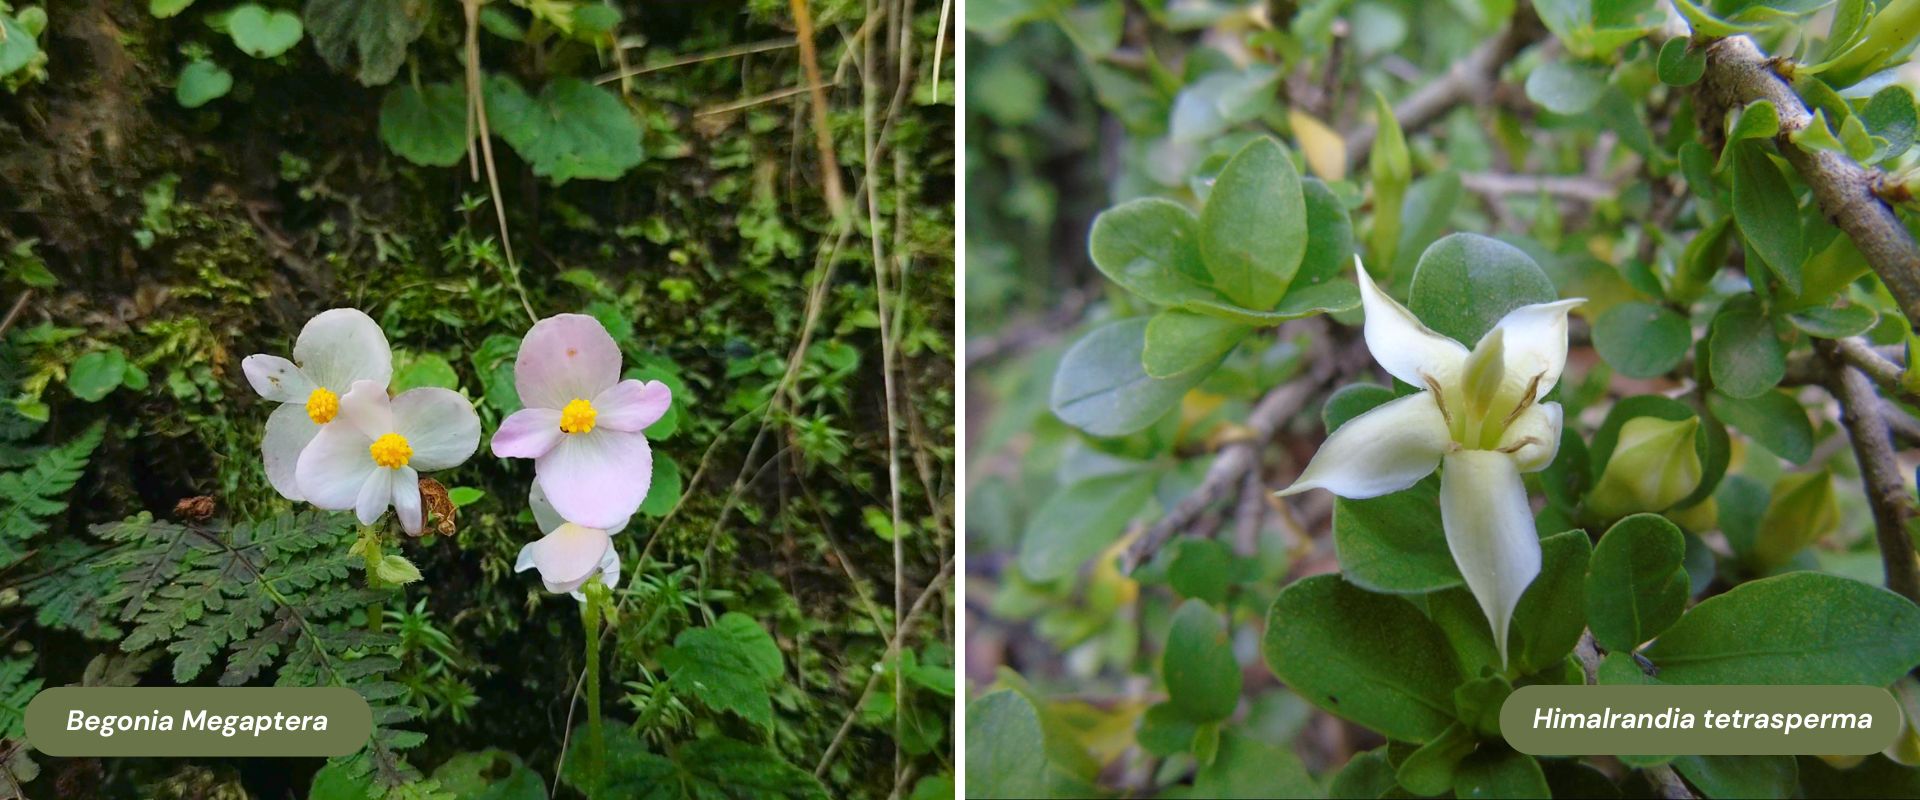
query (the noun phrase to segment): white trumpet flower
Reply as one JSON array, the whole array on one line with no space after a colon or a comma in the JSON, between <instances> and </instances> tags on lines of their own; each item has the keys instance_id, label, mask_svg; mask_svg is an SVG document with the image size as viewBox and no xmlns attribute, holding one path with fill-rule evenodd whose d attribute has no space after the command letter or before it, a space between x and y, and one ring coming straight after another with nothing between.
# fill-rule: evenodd
<instances>
[{"instance_id":1,"label":"white trumpet flower","mask_svg":"<svg viewBox=\"0 0 1920 800\"><path fill-rule=\"evenodd\" d=\"M1563 409L1556 403L1539 402L1558 382L1566 361L1568 314L1583 298L1525 306L1512 310L1471 349L1430 329L1376 286L1356 257L1356 270L1363 301L1365 342L1373 356L1390 375L1423 390L1379 406L1345 423L1329 436L1296 482L1278 494L1283 497L1320 487L1348 499L1367 499L1407 489L1438 468L1441 476L1440 504L1444 531L1455 562L1488 619L1504 669L1507 659L1507 636L1513 612L1525 590L1541 571L1541 550L1521 473L1542 470L1553 461L1560 439Z\"/></svg>"}]
</instances>

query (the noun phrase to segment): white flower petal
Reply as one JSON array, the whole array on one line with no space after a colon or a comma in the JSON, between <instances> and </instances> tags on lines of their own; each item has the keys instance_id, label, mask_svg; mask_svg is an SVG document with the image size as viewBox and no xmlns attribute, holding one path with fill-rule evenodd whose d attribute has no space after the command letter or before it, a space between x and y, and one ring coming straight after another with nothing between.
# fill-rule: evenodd
<instances>
[{"instance_id":1,"label":"white flower petal","mask_svg":"<svg viewBox=\"0 0 1920 800\"><path fill-rule=\"evenodd\" d=\"M563 412L554 409L536 408L522 408L503 419L491 440L491 450L497 458L537 458L552 450L566 434L559 427Z\"/></svg>"},{"instance_id":2,"label":"white flower petal","mask_svg":"<svg viewBox=\"0 0 1920 800\"><path fill-rule=\"evenodd\" d=\"M631 517L644 500L649 490L652 470L649 444L642 434L595 428L591 433L569 435L551 451L536 460L536 479L561 516L571 522L609 531Z\"/></svg>"},{"instance_id":3,"label":"white flower petal","mask_svg":"<svg viewBox=\"0 0 1920 800\"><path fill-rule=\"evenodd\" d=\"M1445 421L1431 392L1421 391L1375 408L1345 423L1329 435L1295 483L1277 494L1286 496L1321 487L1347 499L1367 499L1406 489L1432 472L1451 443Z\"/></svg>"},{"instance_id":4,"label":"white flower petal","mask_svg":"<svg viewBox=\"0 0 1920 800\"><path fill-rule=\"evenodd\" d=\"M1510 312L1497 323L1495 329L1504 332L1506 381L1522 390L1537 374L1540 378L1534 399L1545 397L1556 385L1563 371L1567 357L1568 315L1572 309L1584 303L1584 299L1577 298L1548 303L1523 306Z\"/></svg>"},{"instance_id":5,"label":"white flower petal","mask_svg":"<svg viewBox=\"0 0 1920 800\"><path fill-rule=\"evenodd\" d=\"M1549 466L1556 456L1561 436L1563 411L1559 403L1544 403L1531 406L1512 422L1503 434L1498 449L1511 455L1519 472L1536 472Z\"/></svg>"},{"instance_id":6,"label":"white flower petal","mask_svg":"<svg viewBox=\"0 0 1920 800\"><path fill-rule=\"evenodd\" d=\"M1410 311L1379 289L1356 256L1355 265L1364 311L1363 334L1369 350L1378 363L1391 375L1415 387L1427 388L1423 376L1430 377L1443 386L1451 386L1462 367L1469 351L1464 345L1432 330L1416 318Z\"/></svg>"},{"instance_id":7,"label":"white flower petal","mask_svg":"<svg viewBox=\"0 0 1920 800\"><path fill-rule=\"evenodd\" d=\"M368 380L352 383L352 388L339 398L339 419L345 420L370 440L395 431L393 411L385 385Z\"/></svg>"},{"instance_id":8,"label":"white flower petal","mask_svg":"<svg viewBox=\"0 0 1920 800\"><path fill-rule=\"evenodd\" d=\"M270 483L285 498L298 502L304 500L296 476L298 461L302 452L322 428L311 420L302 405L287 403L277 407L267 420L261 444L262 459Z\"/></svg>"},{"instance_id":9,"label":"white flower petal","mask_svg":"<svg viewBox=\"0 0 1920 800\"><path fill-rule=\"evenodd\" d=\"M602 559L597 572L602 583L610 589L617 589L621 576L621 563L617 547L610 545ZM585 602L585 596L583 591L577 588L569 594L577 601Z\"/></svg>"},{"instance_id":10,"label":"white flower petal","mask_svg":"<svg viewBox=\"0 0 1920 800\"><path fill-rule=\"evenodd\" d=\"M568 523L522 548L516 563L516 573L530 568L538 570L547 589L554 592L571 592L582 584L599 569L607 551L612 548L607 531Z\"/></svg>"},{"instance_id":11,"label":"white flower petal","mask_svg":"<svg viewBox=\"0 0 1920 800\"><path fill-rule=\"evenodd\" d=\"M402 467L392 471L392 481L391 490L393 507L405 533L416 536L420 534L423 521L422 501L419 485L418 471L410 467Z\"/></svg>"},{"instance_id":12,"label":"white flower petal","mask_svg":"<svg viewBox=\"0 0 1920 800\"><path fill-rule=\"evenodd\" d=\"M359 380L373 380L383 392L390 381L392 372L391 353L387 339L376 322L358 309L338 308L319 313L306 323L294 346L294 358L313 381L341 394Z\"/></svg>"},{"instance_id":13,"label":"white flower petal","mask_svg":"<svg viewBox=\"0 0 1920 800\"><path fill-rule=\"evenodd\" d=\"M404 392L392 401L394 431L406 439L412 450L410 466L422 472L451 468L465 462L477 450L480 434L480 421L470 402L457 392L438 387L421 387Z\"/></svg>"},{"instance_id":14,"label":"white flower petal","mask_svg":"<svg viewBox=\"0 0 1920 800\"><path fill-rule=\"evenodd\" d=\"M633 432L641 431L659 420L670 407L672 399L670 388L661 381L623 380L590 400L597 412L597 424L615 430Z\"/></svg>"},{"instance_id":15,"label":"white flower petal","mask_svg":"<svg viewBox=\"0 0 1920 800\"><path fill-rule=\"evenodd\" d=\"M1538 575L1541 568L1541 549L1525 489L1513 458L1495 451L1463 450L1446 454L1442 465L1440 501L1443 525L1451 553L1468 586L1487 617L1504 668L1507 661L1507 639L1513 612L1526 588Z\"/></svg>"},{"instance_id":16,"label":"white flower petal","mask_svg":"<svg viewBox=\"0 0 1920 800\"><path fill-rule=\"evenodd\" d=\"M323 427L297 458L296 479L300 492L309 503L326 510L346 510L354 507L368 476L378 469L372 460L369 450L372 440L353 425L330 424Z\"/></svg>"},{"instance_id":17,"label":"white flower petal","mask_svg":"<svg viewBox=\"0 0 1920 800\"><path fill-rule=\"evenodd\" d=\"M292 361L282 357L256 353L242 360L242 370L252 388L263 398L277 402L305 404L315 385Z\"/></svg>"},{"instance_id":18,"label":"white flower petal","mask_svg":"<svg viewBox=\"0 0 1920 800\"><path fill-rule=\"evenodd\" d=\"M554 507L537 480L532 483L529 498L529 504L537 525L542 534L551 533L566 521ZM606 529L610 535L618 535L630 524L631 516L620 520L617 524Z\"/></svg>"},{"instance_id":19,"label":"white flower petal","mask_svg":"<svg viewBox=\"0 0 1920 800\"><path fill-rule=\"evenodd\" d=\"M525 407L561 409L573 399L590 400L619 382L621 354L618 346L597 319L579 314L560 314L538 321L524 337L515 362L516 391Z\"/></svg>"},{"instance_id":20,"label":"white flower petal","mask_svg":"<svg viewBox=\"0 0 1920 800\"><path fill-rule=\"evenodd\" d=\"M394 470L377 468L366 476L356 497L354 507L358 520L365 525L373 525L392 503L394 493L393 488Z\"/></svg>"}]
</instances>

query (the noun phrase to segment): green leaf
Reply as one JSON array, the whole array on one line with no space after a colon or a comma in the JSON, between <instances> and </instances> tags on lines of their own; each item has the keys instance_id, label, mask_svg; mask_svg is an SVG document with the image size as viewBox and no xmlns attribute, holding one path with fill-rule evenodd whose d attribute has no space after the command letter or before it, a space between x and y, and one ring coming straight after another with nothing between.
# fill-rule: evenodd
<instances>
[{"instance_id":1,"label":"green leaf","mask_svg":"<svg viewBox=\"0 0 1920 800\"><path fill-rule=\"evenodd\" d=\"M489 748L484 751L457 753L433 771L431 778L439 783L440 789L451 793L460 800L546 800L546 786L539 774L527 768L518 755L495 748ZM364 800L364 792L353 800Z\"/></svg>"},{"instance_id":2,"label":"green leaf","mask_svg":"<svg viewBox=\"0 0 1920 800\"><path fill-rule=\"evenodd\" d=\"M1798 202L1781 169L1758 141L1728 144L1733 151L1732 209L1735 222L1752 253L1764 262L1790 293L1800 289L1800 264L1806 255Z\"/></svg>"},{"instance_id":3,"label":"green leaf","mask_svg":"<svg viewBox=\"0 0 1920 800\"><path fill-rule=\"evenodd\" d=\"M1590 539L1583 530L1570 530L1541 539L1542 571L1527 588L1515 608L1509 634L1511 662L1524 674L1538 673L1563 661L1578 641L1586 625L1585 605L1581 582L1588 569L1592 547Z\"/></svg>"},{"instance_id":4,"label":"green leaf","mask_svg":"<svg viewBox=\"0 0 1920 800\"><path fill-rule=\"evenodd\" d=\"M1853 684L1886 686L1920 663L1920 607L1884 589L1823 573L1795 572L1745 583L1699 603L1646 649L1645 654L1659 669L1659 681L1676 684Z\"/></svg>"},{"instance_id":5,"label":"green leaf","mask_svg":"<svg viewBox=\"0 0 1920 800\"><path fill-rule=\"evenodd\" d=\"M1430 328L1471 347L1507 313L1524 305L1551 302L1558 298L1553 284L1532 258L1519 249L1498 240L1470 233L1456 233L1437 241L1421 254L1413 276L1408 308Z\"/></svg>"},{"instance_id":6,"label":"green leaf","mask_svg":"<svg viewBox=\"0 0 1920 800\"><path fill-rule=\"evenodd\" d=\"M1340 282L1345 272L1354 262L1354 236L1351 220L1344 205L1323 180L1306 176L1302 181L1303 198L1306 215L1308 241L1300 267L1289 286L1287 296L1283 297L1281 306L1298 305L1291 298L1304 290L1333 282Z\"/></svg>"},{"instance_id":7,"label":"green leaf","mask_svg":"<svg viewBox=\"0 0 1920 800\"><path fill-rule=\"evenodd\" d=\"M1716 171L1726 170L1732 163L1738 150L1747 149L1735 146L1748 139L1771 139L1779 133L1779 119L1777 109L1770 100L1759 100L1742 108L1729 131L1726 142L1715 166Z\"/></svg>"},{"instance_id":8,"label":"green leaf","mask_svg":"<svg viewBox=\"0 0 1920 800\"><path fill-rule=\"evenodd\" d=\"M731 711L763 728L771 730L773 723L770 689L784 673L782 656L778 646L756 619L739 612L726 612L710 626L683 630L675 639L672 647L660 652L660 662L667 670L676 688L687 691L715 710Z\"/></svg>"},{"instance_id":9,"label":"green leaf","mask_svg":"<svg viewBox=\"0 0 1920 800\"><path fill-rule=\"evenodd\" d=\"M382 85L391 80L405 61L407 46L424 31L432 6L424 0L306 0L303 15L305 26L322 58L335 70L350 73L364 86Z\"/></svg>"},{"instance_id":10,"label":"green leaf","mask_svg":"<svg viewBox=\"0 0 1920 800\"><path fill-rule=\"evenodd\" d=\"M650 517L665 517L679 501L683 492L683 477L677 462L663 453L654 451L652 482L645 498L637 510L640 514Z\"/></svg>"},{"instance_id":11,"label":"green leaf","mask_svg":"<svg viewBox=\"0 0 1920 800\"><path fill-rule=\"evenodd\" d=\"M1200 368L1206 368L1218 363L1241 341L1253 331L1251 327L1232 321L1186 311L1169 309L1152 316L1146 330L1142 364L1147 375L1154 378L1169 378Z\"/></svg>"},{"instance_id":12,"label":"green leaf","mask_svg":"<svg viewBox=\"0 0 1920 800\"><path fill-rule=\"evenodd\" d=\"M1095 218L1089 236L1089 251L1093 262L1109 280L1150 302L1171 307L1195 299L1221 299L1204 284L1208 278L1199 250L1199 219L1183 205L1159 198L1141 198L1107 209Z\"/></svg>"},{"instance_id":13,"label":"green leaf","mask_svg":"<svg viewBox=\"0 0 1920 800\"><path fill-rule=\"evenodd\" d=\"M1176 406L1187 391L1213 371L1214 363L1168 378L1154 378L1146 373L1143 363L1147 317L1136 317L1112 322L1087 334L1064 353L1051 389L1050 407L1063 422L1095 436L1118 436L1145 429Z\"/></svg>"},{"instance_id":14,"label":"green leaf","mask_svg":"<svg viewBox=\"0 0 1920 800\"><path fill-rule=\"evenodd\" d=\"M271 58L286 52L303 37L303 27L299 17L291 11L265 8L255 3L247 3L228 10L226 17L227 32L240 50L256 58Z\"/></svg>"},{"instance_id":15,"label":"green leaf","mask_svg":"<svg viewBox=\"0 0 1920 800\"><path fill-rule=\"evenodd\" d=\"M484 94L493 131L507 141L519 155L532 165L534 174L561 185L572 179L615 180L644 160L639 125L617 95L578 78L562 77L551 80L536 99L528 95L513 78L495 74L486 81Z\"/></svg>"},{"instance_id":16,"label":"green leaf","mask_svg":"<svg viewBox=\"0 0 1920 800\"><path fill-rule=\"evenodd\" d=\"M1304 257L1307 244L1306 209L1299 176L1286 149L1271 138L1259 137L1248 143L1226 163L1215 180L1200 218L1199 250L1214 286L1233 302L1259 311L1273 308L1285 294Z\"/></svg>"},{"instance_id":17,"label":"green leaf","mask_svg":"<svg viewBox=\"0 0 1920 800\"><path fill-rule=\"evenodd\" d=\"M233 81L231 73L214 62L196 59L185 65L177 78L175 94L177 102L184 108L198 108L231 92Z\"/></svg>"},{"instance_id":18,"label":"green leaf","mask_svg":"<svg viewBox=\"0 0 1920 800\"><path fill-rule=\"evenodd\" d=\"M1607 88L1607 74L1604 70L1583 64L1561 61L1551 61L1541 65L1528 76L1525 87L1528 98L1548 110L1558 114L1569 115L1584 113L1595 105Z\"/></svg>"},{"instance_id":19,"label":"green leaf","mask_svg":"<svg viewBox=\"0 0 1920 800\"><path fill-rule=\"evenodd\" d=\"M566 784L582 791L597 783L600 788L599 796L651 800L706 800L710 798L784 798L788 800L827 800L825 788L808 772L788 763L770 749L716 734L673 747L666 756L648 752L637 731L625 725L608 725L604 731L605 763L596 769L589 748L592 736L584 723L573 732L561 779Z\"/></svg>"},{"instance_id":20,"label":"green leaf","mask_svg":"<svg viewBox=\"0 0 1920 800\"><path fill-rule=\"evenodd\" d=\"M1222 731L1214 760L1197 771L1193 786L1194 796L1212 798L1266 798L1277 797L1310 798L1323 796L1318 783L1311 777L1298 757L1289 749L1274 746L1251 735L1234 731Z\"/></svg>"},{"instance_id":21,"label":"green leaf","mask_svg":"<svg viewBox=\"0 0 1920 800\"><path fill-rule=\"evenodd\" d=\"M1794 757L1789 755L1737 756L1701 756L1683 755L1675 758L1670 764L1707 798L1749 798L1753 800L1781 800L1796 796L1799 782L1799 772Z\"/></svg>"},{"instance_id":22,"label":"green leaf","mask_svg":"<svg viewBox=\"0 0 1920 800\"><path fill-rule=\"evenodd\" d=\"M444 167L456 164L468 153L467 107L464 87L444 82L418 87L405 83L389 90L381 105L379 127L382 141L396 154L415 164Z\"/></svg>"},{"instance_id":23,"label":"green leaf","mask_svg":"<svg viewBox=\"0 0 1920 800\"><path fill-rule=\"evenodd\" d=\"M1156 476L1149 472L1132 471L1092 477L1061 488L1034 513L1021 540L1019 559L1022 573L1032 580L1043 582L1067 577L1118 539L1127 524L1151 498Z\"/></svg>"},{"instance_id":24,"label":"green leaf","mask_svg":"<svg viewBox=\"0 0 1920 800\"><path fill-rule=\"evenodd\" d=\"M387 554L376 564L375 575L383 585L403 585L418 581L422 578L419 569L403 556L396 554Z\"/></svg>"},{"instance_id":25,"label":"green leaf","mask_svg":"<svg viewBox=\"0 0 1920 800\"><path fill-rule=\"evenodd\" d=\"M1835 498L1832 473L1824 470L1785 474L1773 486L1765 513L1757 527L1750 554L1750 561L1765 570L1789 563L1800 551L1839 528L1842 517Z\"/></svg>"},{"instance_id":26,"label":"green leaf","mask_svg":"<svg viewBox=\"0 0 1920 800\"><path fill-rule=\"evenodd\" d=\"M1438 505L1438 479L1429 478L1402 492L1364 500L1334 499L1333 539L1343 575L1355 585L1371 591L1399 594L1419 594L1462 585L1463 581L1446 542Z\"/></svg>"},{"instance_id":27,"label":"green leaf","mask_svg":"<svg viewBox=\"0 0 1920 800\"><path fill-rule=\"evenodd\" d=\"M0 12L0 34L5 34L0 39L0 77L8 76L26 67L33 62L41 52L36 36L27 30L10 14Z\"/></svg>"},{"instance_id":28,"label":"green leaf","mask_svg":"<svg viewBox=\"0 0 1920 800\"><path fill-rule=\"evenodd\" d=\"M1296 281L1273 311L1261 312L1216 300L1196 299L1182 303L1181 308L1254 327L1270 327L1289 321L1319 314L1344 311L1359 307L1360 301L1357 284L1341 281L1331 281L1315 285L1302 285Z\"/></svg>"},{"instance_id":29,"label":"green leaf","mask_svg":"<svg viewBox=\"0 0 1920 800\"><path fill-rule=\"evenodd\" d=\"M1196 142L1211 138L1235 125L1258 118L1272 106L1275 88L1282 73L1272 66L1257 65L1240 72L1222 71L1209 74L1183 89L1174 100L1169 125L1171 138L1178 142Z\"/></svg>"},{"instance_id":30,"label":"green leaf","mask_svg":"<svg viewBox=\"0 0 1920 800\"><path fill-rule=\"evenodd\" d=\"M177 15L192 5L195 0L149 0L149 13L156 18L169 18Z\"/></svg>"},{"instance_id":31,"label":"green leaf","mask_svg":"<svg viewBox=\"0 0 1920 800\"><path fill-rule=\"evenodd\" d=\"M1183 537L1172 544L1173 556L1167 568L1168 583L1183 597L1194 598L1218 605L1225 602L1229 588L1235 581L1235 557L1225 544L1211 539Z\"/></svg>"},{"instance_id":32,"label":"green leaf","mask_svg":"<svg viewBox=\"0 0 1920 800\"><path fill-rule=\"evenodd\" d=\"M1781 391L1765 391L1754 397L1745 399L1733 398L1715 390L1708 395L1709 406L1715 415L1776 455L1796 464L1804 464L1812 456L1814 432L1805 409L1789 394Z\"/></svg>"},{"instance_id":33,"label":"green leaf","mask_svg":"<svg viewBox=\"0 0 1920 800\"><path fill-rule=\"evenodd\" d=\"M449 501L453 503L455 507L464 507L479 501L485 497L485 491L477 488L461 486L462 487L453 487L448 490Z\"/></svg>"},{"instance_id":34,"label":"green leaf","mask_svg":"<svg viewBox=\"0 0 1920 800\"><path fill-rule=\"evenodd\" d=\"M1657 56L1657 74L1662 82L1671 86L1682 87L1692 85L1704 75L1706 64L1705 49L1692 49L1690 39L1683 37L1674 37L1664 42Z\"/></svg>"},{"instance_id":35,"label":"green leaf","mask_svg":"<svg viewBox=\"0 0 1920 800\"><path fill-rule=\"evenodd\" d=\"M124 351L116 348L89 352L76 359L69 370L67 378L68 387L75 397L88 402L97 402L122 385L128 365Z\"/></svg>"},{"instance_id":36,"label":"green leaf","mask_svg":"<svg viewBox=\"0 0 1920 800\"><path fill-rule=\"evenodd\" d=\"M1753 398L1775 387L1785 376L1785 348L1774 332L1771 321L1762 313L1750 294L1728 301L1712 321L1708 341L1709 373L1717 390L1735 398Z\"/></svg>"},{"instance_id":37,"label":"green leaf","mask_svg":"<svg viewBox=\"0 0 1920 800\"><path fill-rule=\"evenodd\" d=\"M997 690L977 699L967 709L966 784L967 798L1039 798L1052 796L1047 781L1046 747L1037 710L1022 696L1013 690Z\"/></svg>"},{"instance_id":38,"label":"green leaf","mask_svg":"<svg viewBox=\"0 0 1920 800\"><path fill-rule=\"evenodd\" d=\"M1388 760L1387 747L1383 745L1372 750L1356 753L1334 777L1329 784L1327 795L1332 798L1364 798L1368 800L1384 797L1399 789L1393 765Z\"/></svg>"},{"instance_id":39,"label":"green leaf","mask_svg":"<svg viewBox=\"0 0 1920 800\"><path fill-rule=\"evenodd\" d=\"M1330 434L1349 421L1396 398L1392 389L1372 383L1360 382L1344 385L1327 398L1321 410L1323 423Z\"/></svg>"},{"instance_id":40,"label":"green leaf","mask_svg":"<svg viewBox=\"0 0 1920 800\"><path fill-rule=\"evenodd\" d=\"M457 391L459 387L459 378L451 365L440 355L433 353L422 353L415 356L394 372L390 391L397 394L413 388L428 387L444 388Z\"/></svg>"},{"instance_id":41,"label":"green leaf","mask_svg":"<svg viewBox=\"0 0 1920 800\"><path fill-rule=\"evenodd\" d=\"M1366 592L1333 575L1319 575L1300 580L1282 590L1269 612L1262 650L1268 665L1285 684L1325 711L1375 730L1392 739L1417 743L1432 740L1453 723L1453 689L1462 680L1452 659L1434 657L1450 650L1444 633L1411 604L1400 598Z\"/></svg>"},{"instance_id":42,"label":"green leaf","mask_svg":"<svg viewBox=\"0 0 1920 800\"><path fill-rule=\"evenodd\" d=\"M1689 578L1683 566L1686 546L1684 536L1674 524L1658 514L1635 514L1622 520L1609 529L1595 548L1585 583L1587 621L1596 641L1611 652L1628 652L1658 635L1680 617L1689 594Z\"/></svg>"},{"instance_id":43,"label":"green leaf","mask_svg":"<svg viewBox=\"0 0 1920 800\"><path fill-rule=\"evenodd\" d=\"M1628 301L1616 305L1593 322L1593 343L1600 356L1622 375L1635 378L1650 378L1668 373L1683 360L1692 343L1691 329L1686 319L1666 307L1641 301Z\"/></svg>"},{"instance_id":44,"label":"green leaf","mask_svg":"<svg viewBox=\"0 0 1920 800\"><path fill-rule=\"evenodd\" d=\"M1813 336L1831 339L1845 338L1863 335L1877 324L1879 317L1872 309L1862 305L1842 301L1836 305L1826 305L1799 309L1788 313L1788 320L1797 328Z\"/></svg>"},{"instance_id":45,"label":"green leaf","mask_svg":"<svg viewBox=\"0 0 1920 800\"><path fill-rule=\"evenodd\" d=\"M1911 148L1920 129L1920 113L1911 92L1905 86L1891 85L1877 91L1856 116L1870 135L1882 141L1868 160L1875 163L1901 155Z\"/></svg>"},{"instance_id":46,"label":"green leaf","mask_svg":"<svg viewBox=\"0 0 1920 800\"><path fill-rule=\"evenodd\" d=\"M1446 793L1452 786L1455 772L1461 760L1473 752L1478 743L1473 732L1464 725L1455 722L1438 737L1410 753L1399 765L1395 772L1397 782L1408 791L1421 796L1431 796Z\"/></svg>"},{"instance_id":47,"label":"green leaf","mask_svg":"<svg viewBox=\"0 0 1920 800\"><path fill-rule=\"evenodd\" d=\"M1486 747L1464 760L1456 771L1453 787L1456 798L1538 798L1550 796L1550 790L1539 764L1533 757L1509 750Z\"/></svg>"},{"instance_id":48,"label":"green leaf","mask_svg":"<svg viewBox=\"0 0 1920 800\"><path fill-rule=\"evenodd\" d=\"M1189 599L1180 605L1173 617L1162 658L1162 671L1171 703L1187 718L1196 722L1219 722L1231 717L1239 700L1241 677L1227 629L1211 606L1199 599Z\"/></svg>"}]
</instances>

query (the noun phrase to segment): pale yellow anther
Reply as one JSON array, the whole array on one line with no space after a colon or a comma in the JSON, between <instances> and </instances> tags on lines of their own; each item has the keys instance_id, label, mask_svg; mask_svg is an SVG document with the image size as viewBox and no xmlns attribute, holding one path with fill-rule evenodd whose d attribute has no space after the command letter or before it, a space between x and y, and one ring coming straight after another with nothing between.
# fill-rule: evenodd
<instances>
[{"instance_id":1,"label":"pale yellow anther","mask_svg":"<svg viewBox=\"0 0 1920 800\"><path fill-rule=\"evenodd\" d=\"M339 409L339 399L335 393L324 387L317 387L310 394L305 405L306 411L311 421L323 425L329 423L337 416Z\"/></svg>"},{"instance_id":2,"label":"pale yellow anther","mask_svg":"<svg viewBox=\"0 0 1920 800\"><path fill-rule=\"evenodd\" d=\"M569 434L582 434L592 431L596 422L597 412L589 401L575 397L562 410L562 415L559 426L562 431Z\"/></svg>"},{"instance_id":3,"label":"pale yellow anther","mask_svg":"<svg viewBox=\"0 0 1920 800\"><path fill-rule=\"evenodd\" d=\"M409 443L406 438L396 433L387 433L372 442L369 447L371 458L379 466L391 469L396 469L407 466L413 453Z\"/></svg>"}]
</instances>

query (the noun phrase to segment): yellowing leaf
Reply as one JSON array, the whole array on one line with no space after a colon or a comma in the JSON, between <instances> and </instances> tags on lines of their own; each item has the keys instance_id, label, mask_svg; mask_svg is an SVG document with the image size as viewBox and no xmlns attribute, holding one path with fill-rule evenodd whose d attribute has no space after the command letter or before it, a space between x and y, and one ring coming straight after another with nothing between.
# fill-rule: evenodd
<instances>
[{"instance_id":1,"label":"yellowing leaf","mask_svg":"<svg viewBox=\"0 0 1920 800\"><path fill-rule=\"evenodd\" d=\"M1344 180L1347 166L1347 151L1343 140L1338 133L1316 118L1299 111L1288 111L1288 118L1310 170L1319 178L1329 181Z\"/></svg>"}]
</instances>

